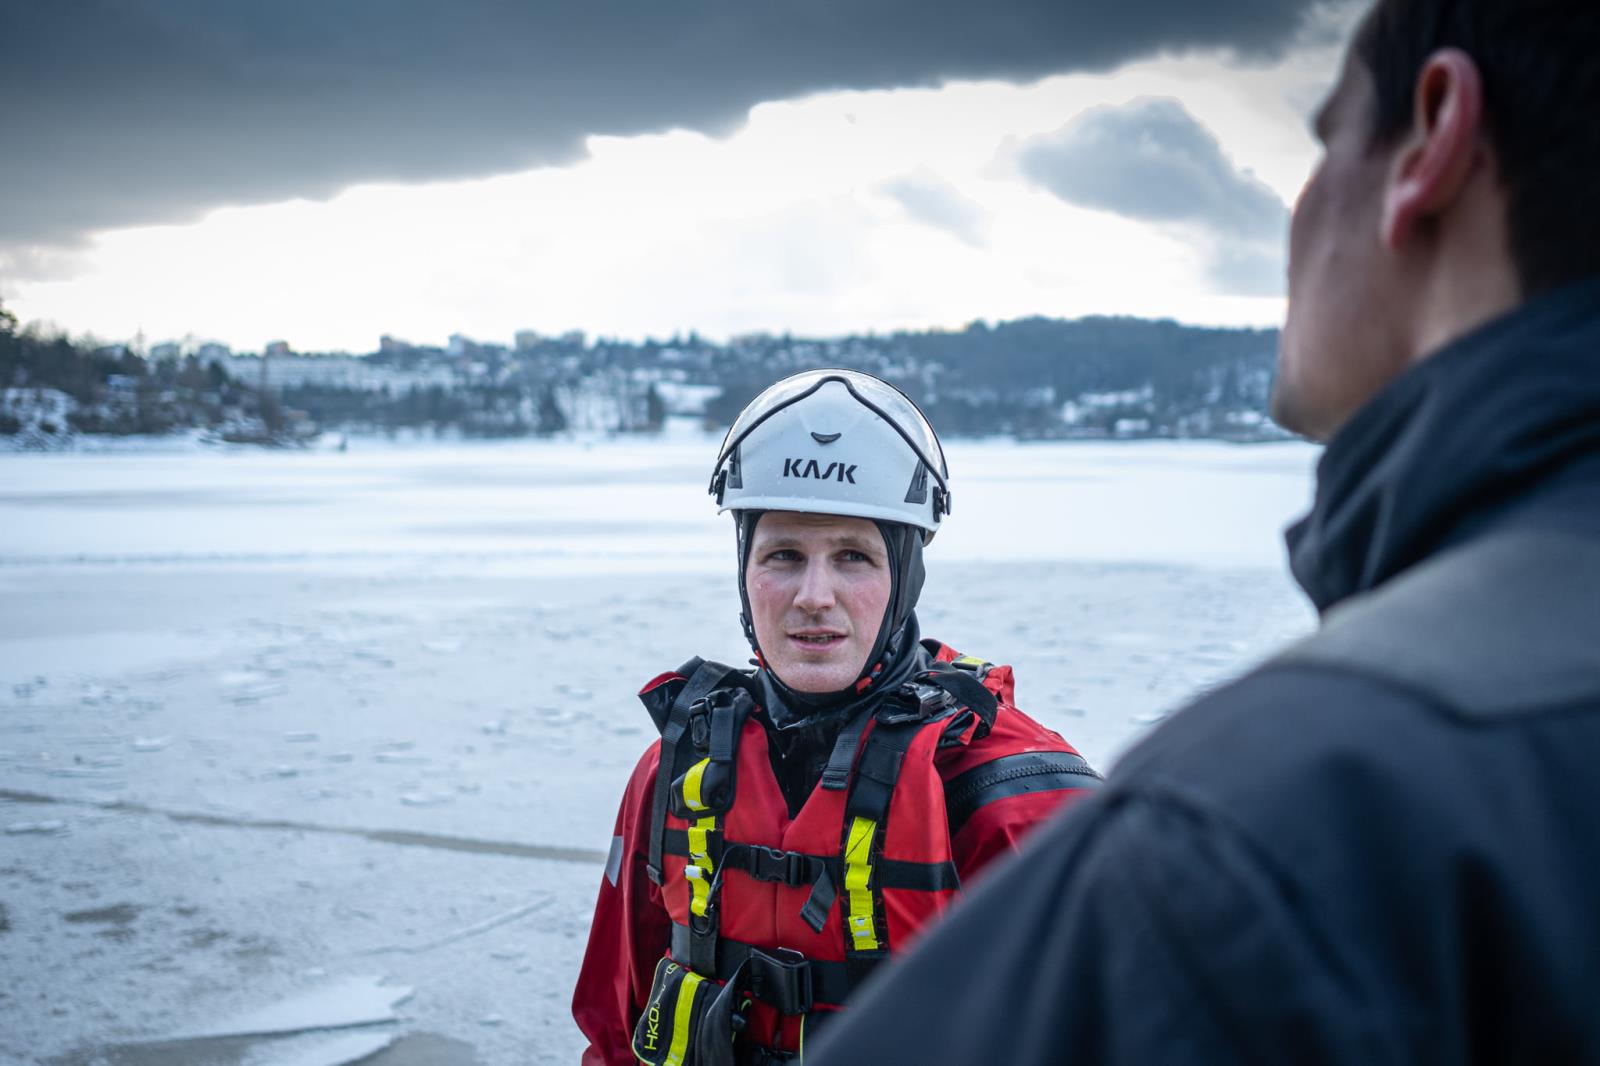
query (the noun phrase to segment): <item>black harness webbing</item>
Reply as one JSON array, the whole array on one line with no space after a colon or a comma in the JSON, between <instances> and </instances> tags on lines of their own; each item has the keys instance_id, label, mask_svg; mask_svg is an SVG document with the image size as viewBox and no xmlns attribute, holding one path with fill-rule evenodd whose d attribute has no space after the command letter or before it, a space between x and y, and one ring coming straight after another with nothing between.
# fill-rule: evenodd
<instances>
[{"instance_id":1,"label":"black harness webbing","mask_svg":"<svg viewBox=\"0 0 1600 1066\"><path fill-rule=\"evenodd\" d=\"M863 709L846 723L839 733L820 781L821 787L830 791L844 791L849 783L850 772L863 734L873 715Z\"/></svg>"},{"instance_id":2,"label":"black harness webbing","mask_svg":"<svg viewBox=\"0 0 1600 1066\"><path fill-rule=\"evenodd\" d=\"M926 721L889 724L879 720L867 737L848 793L841 844L846 890L846 965L854 981L864 980L890 953L882 894L883 882L877 867L882 864L881 854L889 810L907 750Z\"/></svg>"},{"instance_id":3,"label":"black harness webbing","mask_svg":"<svg viewBox=\"0 0 1600 1066\"><path fill-rule=\"evenodd\" d=\"M713 975L717 981L731 982L748 960L750 965L742 976L749 979L744 988L749 994L787 1014L806 1013L814 1004L842 1005L848 998L854 986L847 963L803 958L781 951L771 952L737 940L721 938L717 972ZM673 922L671 934L671 951L675 959L686 960L693 933L685 926Z\"/></svg>"},{"instance_id":4,"label":"black harness webbing","mask_svg":"<svg viewBox=\"0 0 1600 1066\"><path fill-rule=\"evenodd\" d=\"M791 888L815 884L817 863L823 866L835 884L842 883L844 865L839 855L817 855L733 842L725 842L723 864L727 868L740 870L758 881L781 883ZM884 888L932 891L952 891L960 888L960 880L954 862L925 863L880 858L874 862L874 880ZM664 853L684 857L688 855L687 831L668 828L665 832Z\"/></svg>"},{"instance_id":5,"label":"black harness webbing","mask_svg":"<svg viewBox=\"0 0 1600 1066\"><path fill-rule=\"evenodd\" d=\"M662 884L662 845L672 783L687 767L684 763L688 753L684 752L680 743L687 731L691 708L723 683L725 678L736 671L732 668L716 662L697 659L681 691L672 704L667 720L661 728L660 757L654 789L647 875L657 886Z\"/></svg>"},{"instance_id":6,"label":"black harness webbing","mask_svg":"<svg viewBox=\"0 0 1600 1066\"><path fill-rule=\"evenodd\" d=\"M706 896L693 898L687 925L672 923L671 954L696 973L725 983L701 1020L700 1060L708 1066L734 1066L734 1043L725 1035L733 1031L742 996L750 995L789 1015L807 1015L816 1003L837 1005L891 953L882 892L886 888L939 891L960 889L954 862L920 863L883 859L882 852L888 816L905 757L918 732L930 724L970 710L986 732L999 703L972 673L939 664L874 715L863 713L840 731L821 785L835 791L848 788L839 854L820 856L725 840L714 816L734 804L733 775L739 737L751 706L748 692L717 694L734 669L697 659L680 671L689 675L661 725L662 745L654 790L648 874L661 885L664 853L689 857L699 892L708 861L714 873ZM844 885L845 962L811 960L785 948L772 951L720 936L718 910L723 879L731 869L758 881L813 888L800 916L820 934ZM667 829L667 811L692 815L690 829Z\"/></svg>"},{"instance_id":7,"label":"black harness webbing","mask_svg":"<svg viewBox=\"0 0 1600 1066\"><path fill-rule=\"evenodd\" d=\"M688 737L678 746L689 753L684 762L696 765L699 775L697 810L691 810L689 774L673 781L670 798L675 803L682 799L686 808L676 812L687 817L695 828L684 832L696 870L684 872L697 874L691 892L689 923L691 934L689 961L693 970L706 975L716 970L720 927L719 902L724 855L724 827L718 815L725 815L735 801L737 742L754 703L746 689L718 687L691 706ZM702 835L705 853L695 858L692 845L697 831Z\"/></svg>"},{"instance_id":8,"label":"black harness webbing","mask_svg":"<svg viewBox=\"0 0 1600 1066\"><path fill-rule=\"evenodd\" d=\"M737 843L724 843L713 890L714 895L720 893L723 878L728 870L739 870L758 881L780 883L790 887L810 886L812 890L799 915L816 933L821 933L826 924L827 917L837 897L833 869L825 858L756 845Z\"/></svg>"},{"instance_id":9,"label":"black harness webbing","mask_svg":"<svg viewBox=\"0 0 1600 1066\"><path fill-rule=\"evenodd\" d=\"M997 715L999 702L998 697L986 687L976 675L967 669L947 664L944 669L933 670L923 675L921 679L944 690L958 703L975 713L983 724L979 735L986 735Z\"/></svg>"}]
</instances>

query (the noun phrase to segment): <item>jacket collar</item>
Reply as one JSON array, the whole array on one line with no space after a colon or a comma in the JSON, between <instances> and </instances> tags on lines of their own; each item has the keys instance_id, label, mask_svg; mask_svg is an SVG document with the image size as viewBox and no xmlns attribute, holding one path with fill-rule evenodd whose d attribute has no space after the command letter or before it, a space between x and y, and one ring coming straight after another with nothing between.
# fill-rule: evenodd
<instances>
[{"instance_id":1,"label":"jacket collar","mask_svg":"<svg viewBox=\"0 0 1600 1066\"><path fill-rule=\"evenodd\" d=\"M1378 585L1451 542L1484 527L1578 463L1600 459L1600 277L1544 294L1438 351L1395 379L1366 404L1330 443L1318 465L1313 509L1286 532L1292 572L1319 611Z\"/></svg>"}]
</instances>

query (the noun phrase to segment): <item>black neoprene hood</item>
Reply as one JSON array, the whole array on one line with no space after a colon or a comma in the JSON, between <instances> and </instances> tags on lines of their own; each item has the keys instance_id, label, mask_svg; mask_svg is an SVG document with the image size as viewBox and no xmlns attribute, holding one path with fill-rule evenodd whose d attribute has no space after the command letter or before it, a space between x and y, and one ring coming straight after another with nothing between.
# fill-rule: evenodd
<instances>
[{"instance_id":1,"label":"black neoprene hood","mask_svg":"<svg viewBox=\"0 0 1600 1066\"><path fill-rule=\"evenodd\" d=\"M850 686L832 693L803 693L792 690L763 665L763 670L776 690L796 711L807 712L842 707L876 695L887 687L886 682L905 672L900 668L914 656L918 632L914 613L925 579L922 530L906 524L878 520L874 522L883 537L888 556L891 581L891 595L875 641L862 673ZM735 520L741 621L747 639L761 664L765 663L754 629L746 579L749 554L755 528L765 511L743 510L734 513ZM869 679L873 682L864 688L861 681Z\"/></svg>"}]
</instances>

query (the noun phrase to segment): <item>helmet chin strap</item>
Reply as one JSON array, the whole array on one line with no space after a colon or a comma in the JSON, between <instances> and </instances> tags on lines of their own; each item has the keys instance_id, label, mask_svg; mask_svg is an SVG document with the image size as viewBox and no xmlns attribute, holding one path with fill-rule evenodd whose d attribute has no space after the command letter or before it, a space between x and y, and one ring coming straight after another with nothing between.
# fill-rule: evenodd
<instances>
[{"instance_id":1,"label":"helmet chin strap","mask_svg":"<svg viewBox=\"0 0 1600 1066\"><path fill-rule=\"evenodd\" d=\"M789 688L768 665L755 633L745 576L755 527L764 511L735 511L741 620L743 629L769 687L791 708L803 714L836 709L873 699L881 692L897 686L907 674L921 633L913 613L925 580L922 529L901 523L874 520L886 545L891 579L890 597L872 649L859 676L851 685L830 693L802 693Z\"/></svg>"}]
</instances>

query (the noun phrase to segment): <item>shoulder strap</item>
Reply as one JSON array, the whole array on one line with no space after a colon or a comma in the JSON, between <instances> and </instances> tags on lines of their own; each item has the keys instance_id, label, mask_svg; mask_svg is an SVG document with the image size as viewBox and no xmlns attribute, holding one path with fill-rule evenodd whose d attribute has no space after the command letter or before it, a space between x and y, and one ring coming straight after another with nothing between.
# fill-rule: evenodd
<instances>
[{"instance_id":1,"label":"shoulder strap","mask_svg":"<svg viewBox=\"0 0 1600 1066\"><path fill-rule=\"evenodd\" d=\"M1330 610L1320 631L1274 658L1272 664L1332 666L1367 674L1422 692L1465 715L1488 719L1600 699L1600 542L1568 533L1517 531L1488 535L1426 561L1377 588Z\"/></svg>"},{"instance_id":2,"label":"shoulder strap","mask_svg":"<svg viewBox=\"0 0 1600 1066\"><path fill-rule=\"evenodd\" d=\"M890 955L880 877L874 877L874 867L881 858L884 834L893 794L910 744L927 721L891 723L875 721L858 760L847 797L841 844L845 886L844 900L847 961L853 980L862 980Z\"/></svg>"},{"instance_id":3,"label":"shoulder strap","mask_svg":"<svg viewBox=\"0 0 1600 1066\"><path fill-rule=\"evenodd\" d=\"M873 715L864 710L859 712L842 726L837 736L828 761L820 780L820 787L830 791L844 791L849 784L851 770L863 734Z\"/></svg>"},{"instance_id":4,"label":"shoulder strap","mask_svg":"<svg viewBox=\"0 0 1600 1066\"><path fill-rule=\"evenodd\" d=\"M653 798L649 859L646 873L657 886L662 883L661 867L666 815L669 808L671 783L686 768L678 765L684 755L681 742L687 732L691 708L720 686L735 669L720 663L696 658L687 663L682 671L688 678L673 702L665 722L661 727L661 747Z\"/></svg>"},{"instance_id":5,"label":"shoulder strap","mask_svg":"<svg viewBox=\"0 0 1600 1066\"><path fill-rule=\"evenodd\" d=\"M958 664L938 664L924 676L928 682L944 690L958 703L974 713L981 723L979 734L986 735L992 726L998 713L999 699L982 681L978 672Z\"/></svg>"},{"instance_id":6,"label":"shoulder strap","mask_svg":"<svg viewBox=\"0 0 1600 1066\"><path fill-rule=\"evenodd\" d=\"M899 691L888 694L875 713L880 725L918 722L937 717L947 717L967 709L979 719L978 735L986 734L994 722L999 700L981 681L973 666L934 661L927 670L915 674L904 683ZM820 781L821 787L831 791L841 791L847 788L862 736L868 724L874 720L874 714L864 710L859 712L840 729Z\"/></svg>"}]
</instances>

